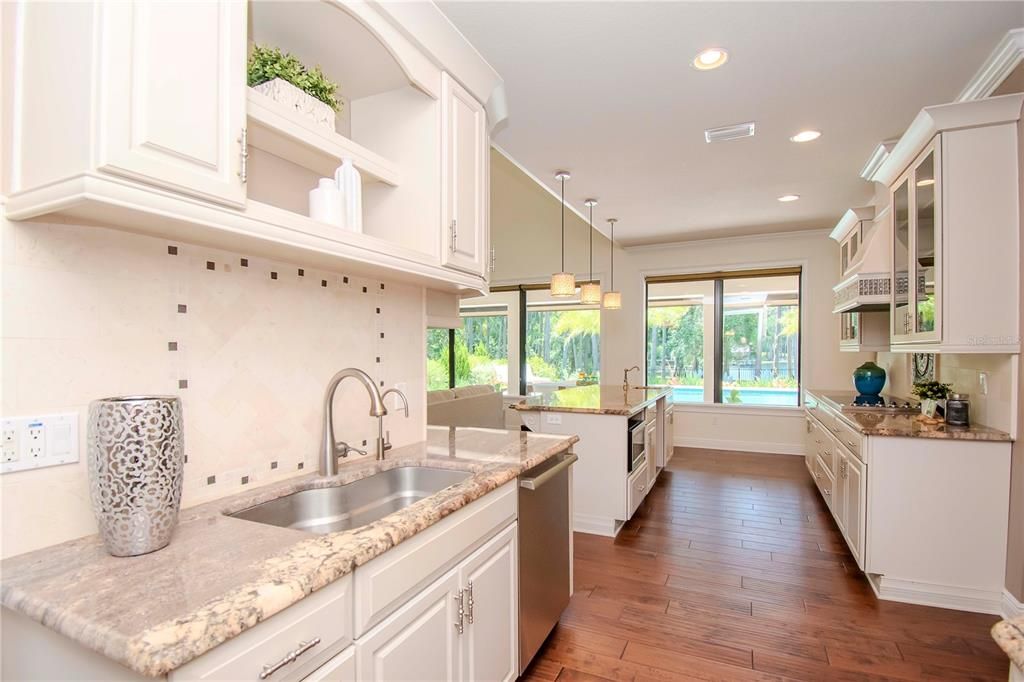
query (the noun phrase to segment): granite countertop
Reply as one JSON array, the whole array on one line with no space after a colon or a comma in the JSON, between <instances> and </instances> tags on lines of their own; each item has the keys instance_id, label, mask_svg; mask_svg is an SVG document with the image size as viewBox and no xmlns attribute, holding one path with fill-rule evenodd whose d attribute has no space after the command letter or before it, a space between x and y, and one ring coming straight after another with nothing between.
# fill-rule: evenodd
<instances>
[{"instance_id":1,"label":"granite countertop","mask_svg":"<svg viewBox=\"0 0 1024 682\"><path fill-rule=\"evenodd\" d=\"M829 396L838 397L847 403L851 403L857 394L853 392L815 391L809 390L805 392L816 401L830 408L846 423L865 436L898 437L1007 442L1012 440L1009 434L980 424L974 423L967 427L948 425L940 421L936 422L925 419L920 413L909 414L905 413L860 411L842 411L838 403Z\"/></svg>"},{"instance_id":2,"label":"granite countertop","mask_svg":"<svg viewBox=\"0 0 1024 682\"><path fill-rule=\"evenodd\" d=\"M342 465L337 476L326 478L313 474L291 479L183 510L171 545L159 551L131 559L108 556L97 534L0 561L0 603L142 674L150 676L164 675L341 577L543 461L568 449L578 438L486 429L429 427L427 441L391 450L383 463L368 459ZM390 468L413 465L456 469L475 473L469 479L358 529L322 535L267 525L224 516L259 503L305 489L338 486Z\"/></svg>"},{"instance_id":3,"label":"granite countertop","mask_svg":"<svg viewBox=\"0 0 1024 682\"><path fill-rule=\"evenodd\" d=\"M671 393L672 388L632 387L626 392L621 385L592 385L567 388L549 393L532 395L521 401L510 406L514 409L524 411L550 411L630 416Z\"/></svg>"},{"instance_id":4,"label":"granite countertop","mask_svg":"<svg viewBox=\"0 0 1024 682\"><path fill-rule=\"evenodd\" d=\"M991 632L993 638L1017 667L1024 671L1024 616L1012 619L1000 621L992 627Z\"/></svg>"}]
</instances>

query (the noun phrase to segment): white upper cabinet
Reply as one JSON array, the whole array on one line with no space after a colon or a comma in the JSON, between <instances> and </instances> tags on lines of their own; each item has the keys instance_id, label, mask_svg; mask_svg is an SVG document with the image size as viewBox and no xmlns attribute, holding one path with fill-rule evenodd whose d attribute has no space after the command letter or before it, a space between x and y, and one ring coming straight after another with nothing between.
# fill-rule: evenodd
<instances>
[{"instance_id":1,"label":"white upper cabinet","mask_svg":"<svg viewBox=\"0 0 1024 682\"><path fill-rule=\"evenodd\" d=\"M401 8L353 0L262 1L200 0L194 2L93 0L77 3L12 2L0 4L5 43L12 58L0 62L3 103L4 172L5 214L11 221L58 215L74 224L96 224L357 275L381 277L451 292L487 291L489 128L506 116L502 80L432 2ZM252 45L280 48L339 84L340 110L333 124L320 122L247 86L246 55ZM310 217L309 192L348 158L361 175L362 229L350 230Z\"/></svg>"},{"instance_id":2,"label":"white upper cabinet","mask_svg":"<svg viewBox=\"0 0 1024 682\"><path fill-rule=\"evenodd\" d=\"M242 207L246 198L242 171L242 137L246 119L245 89L239 86L240 75L245 73L246 45L246 3L206 0L199 2L106 2L102 4L100 116L101 143L98 150L98 168L190 195Z\"/></svg>"},{"instance_id":3,"label":"white upper cabinet","mask_svg":"<svg viewBox=\"0 0 1024 682\"><path fill-rule=\"evenodd\" d=\"M484 276L487 264L488 218L488 193L487 170L489 151L485 109L467 90L446 73L442 77L442 219L444 242L442 246L442 259L446 266Z\"/></svg>"},{"instance_id":4,"label":"white upper cabinet","mask_svg":"<svg viewBox=\"0 0 1024 682\"><path fill-rule=\"evenodd\" d=\"M1009 95L976 101L925 108L872 179L890 186L890 234L892 249L891 350L963 353L1019 353L1019 261L1021 172L1018 156L1018 127L1024 95Z\"/></svg>"},{"instance_id":5,"label":"white upper cabinet","mask_svg":"<svg viewBox=\"0 0 1024 682\"><path fill-rule=\"evenodd\" d=\"M894 287L891 326L893 343L916 342L934 343L940 340L942 316L940 266L942 214L940 200L942 185L938 172L941 148L936 137L921 153L912 165L897 181L891 195L893 210L893 258Z\"/></svg>"}]
</instances>

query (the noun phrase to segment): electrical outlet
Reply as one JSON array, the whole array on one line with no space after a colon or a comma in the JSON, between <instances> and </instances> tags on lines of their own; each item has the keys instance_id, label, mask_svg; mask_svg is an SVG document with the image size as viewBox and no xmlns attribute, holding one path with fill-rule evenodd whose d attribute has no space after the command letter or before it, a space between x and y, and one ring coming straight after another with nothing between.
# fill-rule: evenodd
<instances>
[{"instance_id":1,"label":"electrical outlet","mask_svg":"<svg viewBox=\"0 0 1024 682\"><path fill-rule=\"evenodd\" d=\"M26 430L27 434L27 441L28 457L33 460L38 460L45 455L45 428L43 422L36 421L29 424Z\"/></svg>"},{"instance_id":2,"label":"electrical outlet","mask_svg":"<svg viewBox=\"0 0 1024 682\"><path fill-rule=\"evenodd\" d=\"M2 434L2 462L15 462L18 458L18 445L17 430L6 422L4 422Z\"/></svg>"},{"instance_id":3,"label":"electrical outlet","mask_svg":"<svg viewBox=\"0 0 1024 682\"><path fill-rule=\"evenodd\" d=\"M0 420L0 444L2 451L0 458L0 473L53 466L78 461L78 423L79 415L75 413L48 415L35 415L27 417L7 418Z\"/></svg>"},{"instance_id":4,"label":"electrical outlet","mask_svg":"<svg viewBox=\"0 0 1024 682\"><path fill-rule=\"evenodd\" d=\"M988 395L988 377L986 372L980 372L978 376L978 381L981 395Z\"/></svg>"},{"instance_id":5,"label":"electrical outlet","mask_svg":"<svg viewBox=\"0 0 1024 682\"><path fill-rule=\"evenodd\" d=\"M562 424L562 415L557 413L548 413L545 417L546 423L559 425Z\"/></svg>"}]
</instances>

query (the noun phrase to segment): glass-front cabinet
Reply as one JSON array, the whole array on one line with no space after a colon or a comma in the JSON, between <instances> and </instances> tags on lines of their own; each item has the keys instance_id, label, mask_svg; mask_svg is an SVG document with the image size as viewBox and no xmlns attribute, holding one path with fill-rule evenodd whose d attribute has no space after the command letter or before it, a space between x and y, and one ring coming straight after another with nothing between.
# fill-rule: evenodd
<instances>
[{"instance_id":1,"label":"glass-front cabinet","mask_svg":"<svg viewBox=\"0 0 1024 682\"><path fill-rule=\"evenodd\" d=\"M893 249L893 298L891 308L891 340L893 344L939 341L941 337L940 297L941 213L939 202L941 180L939 172L939 149L936 138L921 153L914 162L896 182L891 192Z\"/></svg>"}]
</instances>

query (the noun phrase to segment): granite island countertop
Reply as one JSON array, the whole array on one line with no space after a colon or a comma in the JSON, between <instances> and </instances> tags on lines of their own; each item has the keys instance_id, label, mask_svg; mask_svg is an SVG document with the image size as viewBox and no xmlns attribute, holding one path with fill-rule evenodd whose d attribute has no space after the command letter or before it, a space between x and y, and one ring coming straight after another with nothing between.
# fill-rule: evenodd
<instances>
[{"instance_id":1,"label":"granite island countertop","mask_svg":"<svg viewBox=\"0 0 1024 682\"><path fill-rule=\"evenodd\" d=\"M937 422L927 420L919 413L908 413L860 411L842 411L839 404L832 398L837 397L847 403L851 403L857 394L853 392L841 392L808 390L804 392L814 400L828 407L834 412L847 424L865 436L922 438L1003 442L1010 442L1012 439L1008 433L979 424L973 423L967 427L948 425L941 421Z\"/></svg>"},{"instance_id":2,"label":"granite island countertop","mask_svg":"<svg viewBox=\"0 0 1024 682\"><path fill-rule=\"evenodd\" d=\"M365 459L341 465L337 476L326 478L314 474L297 477L183 510L170 546L148 555L118 559L107 554L97 534L0 561L0 603L146 676L160 676L175 669L322 588L547 459L569 449L579 438L487 429L428 427L427 441L391 450L384 462ZM337 486L389 469L409 464L472 471L472 477L363 527L324 535L266 525L223 515L301 490Z\"/></svg>"},{"instance_id":3,"label":"granite island countertop","mask_svg":"<svg viewBox=\"0 0 1024 682\"><path fill-rule=\"evenodd\" d=\"M524 400L510 406L518 411L550 411L610 415L629 416L654 403L659 399L672 393L671 387L656 388L648 387L632 387L626 392L621 385L592 385L573 387L542 394L531 395Z\"/></svg>"},{"instance_id":4,"label":"granite island countertop","mask_svg":"<svg viewBox=\"0 0 1024 682\"><path fill-rule=\"evenodd\" d=\"M1012 662L1024 673L1024 616L997 622L991 629L991 635L996 642L1009 657Z\"/></svg>"}]
</instances>

